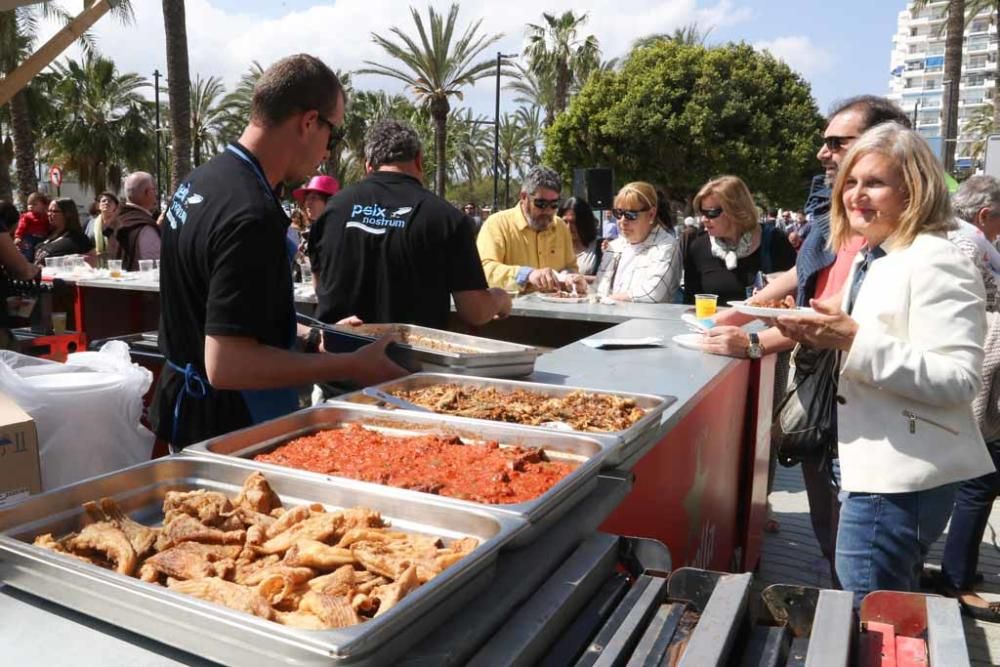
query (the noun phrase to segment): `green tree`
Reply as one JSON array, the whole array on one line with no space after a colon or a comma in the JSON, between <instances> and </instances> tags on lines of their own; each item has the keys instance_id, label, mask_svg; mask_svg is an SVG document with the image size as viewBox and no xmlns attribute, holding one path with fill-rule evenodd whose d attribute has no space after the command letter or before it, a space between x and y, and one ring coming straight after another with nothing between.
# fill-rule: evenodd
<instances>
[{"instance_id":1,"label":"green tree","mask_svg":"<svg viewBox=\"0 0 1000 667\"><path fill-rule=\"evenodd\" d=\"M53 64L56 82L51 91L56 103L62 110L60 117L45 128L45 147L53 157L68 168L77 172L82 185L91 187L98 192L110 188L117 191L123 172L127 169L148 168L154 149L154 129L151 122L150 104L140 91L152 84L136 73L119 73L112 61L101 57L84 56L82 61L69 60Z\"/></svg>"},{"instance_id":2,"label":"green tree","mask_svg":"<svg viewBox=\"0 0 1000 667\"><path fill-rule=\"evenodd\" d=\"M474 21L455 41L459 4L452 4L446 17L429 7L428 12L429 31L418 11L411 7L410 12L417 30L419 42L395 26L389 31L397 37L398 42L372 32L372 40L384 49L386 53L399 62L402 67L393 67L369 61L359 73L376 74L396 79L405 83L414 94L418 102L427 107L434 125L435 191L439 196L445 196L447 176L447 123L451 106L450 97L463 98L462 89L492 74L494 63L492 59L478 60L485 50L503 35L497 34L491 36L478 33L483 20Z\"/></svg>"},{"instance_id":3,"label":"green tree","mask_svg":"<svg viewBox=\"0 0 1000 667\"><path fill-rule=\"evenodd\" d=\"M214 154L218 152L225 121L225 109L221 103L225 91L221 79L215 76L203 79L197 74L191 93L191 131L193 167L201 166L205 153Z\"/></svg>"},{"instance_id":4,"label":"green tree","mask_svg":"<svg viewBox=\"0 0 1000 667\"><path fill-rule=\"evenodd\" d=\"M345 185L361 180L364 176L364 141L366 132L372 124L387 118L411 121L416 111L414 105L405 97L397 94L391 95L383 91L369 91L363 90L349 93L345 118L345 135L341 145L338 168L332 172Z\"/></svg>"},{"instance_id":5,"label":"green tree","mask_svg":"<svg viewBox=\"0 0 1000 667\"><path fill-rule=\"evenodd\" d=\"M676 29L671 33L656 33L640 38L633 42L632 49L643 48L654 44L659 41L671 41L681 44L695 46L704 46L709 36L714 28L710 28L703 30L695 21L685 26Z\"/></svg>"},{"instance_id":6,"label":"green tree","mask_svg":"<svg viewBox=\"0 0 1000 667\"><path fill-rule=\"evenodd\" d=\"M241 77L236 87L230 92L226 94L221 103L224 111L223 126L221 132L224 142L231 142L237 140L249 122L254 87L263 73L263 68L258 61L253 61L249 69Z\"/></svg>"},{"instance_id":7,"label":"green tree","mask_svg":"<svg viewBox=\"0 0 1000 667\"><path fill-rule=\"evenodd\" d=\"M586 13L578 15L569 10L559 16L543 13L544 24L528 24L527 33L528 42L525 53L531 68L539 77L549 79L552 90L552 105L545 107L545 125L550 127L556 116L566 109L571 93L585 83L590 73L600 66L600 51L597 38L592 35L579 38L578 33L589 17Z\"/></svg>"},{"instance_id":8,"label":"green tree","mask_svg":"<svg viewBox=\"0 0 1000 667\"><path fill-rule=\"evenodd\" d=\"M544 161L568 175L577 167L611 166L619 181L647 180L664 186L673 199L687 202L705 181L724 172L744 178L751 188L780 205L799 206L817 167L814 158L823 122L807 84L784 64L744 43L709 49L662 40L631 53L620 72L595 74L546 134Z\"/></svg>"}]
</instances>

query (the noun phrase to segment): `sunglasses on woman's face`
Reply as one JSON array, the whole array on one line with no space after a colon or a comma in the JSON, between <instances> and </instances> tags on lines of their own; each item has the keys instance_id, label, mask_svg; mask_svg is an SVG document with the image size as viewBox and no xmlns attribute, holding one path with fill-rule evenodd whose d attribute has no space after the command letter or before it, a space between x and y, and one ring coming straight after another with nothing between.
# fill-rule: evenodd
<instances>
[{"instance_id":1,"label":"sunglasses on woman's face","mask_svg":"<svg viewBox=\"0 0 1000 667\"><path fill-rule=\"evenodd\" d=\"M711 219L716 219L722 215L724 211L721 207L710 209L700 209L700 215L706 218Z\"/></svg>"},{"instance_id":2,"label":"sunglasses on woman's face","mask_svg":"<svg viewBox=\"0 0 1000 667\"><path fill-rule=\"evenodd\" d=\"M649 210L649 208L643 208L645 209L636 210L614 209L612 211L613 216L617 219L623 219L629 221L634 221L638 219L641 214Z\"/></svg>"}]
</instances>

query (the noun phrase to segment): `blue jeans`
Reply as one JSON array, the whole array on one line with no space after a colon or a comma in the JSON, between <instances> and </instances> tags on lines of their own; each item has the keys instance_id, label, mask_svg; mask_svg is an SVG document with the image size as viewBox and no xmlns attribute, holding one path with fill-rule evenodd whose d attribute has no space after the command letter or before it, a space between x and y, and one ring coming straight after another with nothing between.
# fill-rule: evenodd
<instances>
[{"instance_id":1,"label":"blue jeans","mask_svg":"<svg viewBox=\"0 0 1000 667\"><path fill-rule=\"evenodd\" d=\"M843 589L854 592L856 608L869 592L880 590L912 591L918 589L924 559L930 547L941 535L951 514L953 501L958 484L954 483L922 491L890 494L848 493L842 501L836 550L836 569Z\"/></svg>"},{"instance_id":2,"label":"blue jeans","mask_svg":"<svg viewBox=\"0 0 1000 667\"><path fill-rule=\"evenodd\" d=\"M979 547L991 512L994 499L1000 494L1000 473L994 472L960 483L955 496L955 503L942 561L942 570L946 583L957 590L969 590L973 589L979 554ZM1000 441L986 444L995 465L1000 470Z\"/></svg>"}]
</instances>

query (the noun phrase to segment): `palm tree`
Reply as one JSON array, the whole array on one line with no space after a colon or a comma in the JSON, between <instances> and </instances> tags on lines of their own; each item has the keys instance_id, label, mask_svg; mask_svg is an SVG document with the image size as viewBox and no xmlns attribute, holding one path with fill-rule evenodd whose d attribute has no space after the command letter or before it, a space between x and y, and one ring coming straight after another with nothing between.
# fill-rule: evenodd
<instances>
[{"instance_id":1,"label":"palm tree","mask_svg":"<svg viewBox=\"0 0 1000 667\"><path fill-rule=\"evenodd\" d=\"M550 126L556 115L566 110L571 91L585 82L591 71L600 64L600 51L597 38L591 35L578 39L578 31L588 19L588 14L575 15L572 11L566 11L560 16L543 13L544 25L528 24L528 43L525 52L531 67L538 75L551 77L553 88L553 107L546 110L546 126Z\"/></svg>"},{"instance_id":2,"label":"palm tree","mask_svg":"<svg viewBox=\"0 0 1000 667\"><path fill-rule=\"evenodd\" d=\"M685 26L676 29L671 33L659 33L653 34L637 39L632 45L631 50L634 50L652 45L660 41L672 41L682 45L697 46L704 46L714 27L710 27L703 31L695 21Z\"/></svg>"},{"instance_id":3,"label":"palm tree","mask_svg":"<svg viewBox=\"0 0 1000 667\"><path fill-rule=\"evenodd\" d=\"M171 172L170 193L176 190L181 180L187 176L191 169L191 97L186 30L185 0L162 0L162 7L165 33L168 89L169 97L169 123L172 135Z\"/></svg>"},{"instance_id":4,"label":"palm tree","mask_svg":"<svg viewBox=\"0 0 1000 667\"><path fill-rule=\"evenodd\" d=\"M242 75L238 84L232 91L226 94L221 103L225 116L221 133L223 138L227 142L235 141L239 137L249 121L254 87L263 73L263 68L258 61L253 61L247 72Z\"/></svg>"},{"instance_id":5,"label":"palm tree","mask_svg":"<svg viewBox=\"0 0 1000 667\"><path fill-rule=\"evenodd\" d=\"M553 77L541 75L532 67L527 67L515 62L512 69L503 73L511 80L504 87L518 94L514 99L517 104L539 107L545 111L545 127L549 126L554 119L555 113L555 82Z\"/></svg>"},{"instance_id":6,"label":"palm tree","mask_svg":"<svg viewBox=\"0 0 1000 667\"><path fill-rule=\"evenodd\" d=\"M493 144L492 131L487 126L493 124L483 116L473 116L472 109L457 109L452 112L452 116L449 123L455 130L449 134L449 149L448 162L451 166L453 180L465 180L474 188L477 181L481 179L486 170L491 164L493 153Z\"/></svg>"},{"instance_id":7,"label":"palm tree","mask_svg":"<svg viewBox=\"0 0 1000 667\"><path fill-rule=\"evenodd\" d=\"M152 84L136 73L119 73L112 61L101 57L84 56L82 61L69 60L54 64L55 82L51 93L62 111L59 118L45 127L45 148L66 167L77 172L82 185L91 187L98 192L110 187L117 191L124 169L148 167L154 144L154 131L150 117L151 103L146 100L141 91Z\"/></svg>"},{"instance_id":8,"label":"palm tree","mask_svg":"<svg viewBox=\"0 0 1000 667\"><path fill-rule=\"evenodd\" d=\"M193 154L193 167L202 165L203 153L209 152L213 154L217 152L225 118L225 110L220 102L224 92L224 87L220 78L214 76L204 79L197 74L191 94L191 130Z\"/></svg>"},{"instance_id":9,"label":"palm tree","mask_svg":"<svg viewBox=\"0 0 1000 667\"><path fill-rule=\"evenodd\" d=\"M428 109L434 126L435 192L440 196L445 196L446 183L447 121L451 107L449 97L463 98L462 88L491 75L494 64L493 59L477 60L487 47L501 38L500 33L491 36L478 34L482 20L474 21L454 43L459 4L452 4L446 18L429 6L429 33L417 9L411 7L410 11L419 36L419 43L395 26L390 30L399 40L399 43L372 32L372 40L403 65L400 69L365 60L367 67L358 73L376 74L400 80L410 88L418 102Z\"/></svg>"},{"instance_id":10,"label":"palm tree","mask_svg":"<svg viewBox=\"0 0 1000 667\"><path fill-rule=\"evenodd\" d=\"M514 116L516 124L523 129L527 143L527 167L534 167L540 163L540 154L539 145L544 141L544 130L538 106L527 107L523 106L517 109Z\"/></svg>"}]
</instances>

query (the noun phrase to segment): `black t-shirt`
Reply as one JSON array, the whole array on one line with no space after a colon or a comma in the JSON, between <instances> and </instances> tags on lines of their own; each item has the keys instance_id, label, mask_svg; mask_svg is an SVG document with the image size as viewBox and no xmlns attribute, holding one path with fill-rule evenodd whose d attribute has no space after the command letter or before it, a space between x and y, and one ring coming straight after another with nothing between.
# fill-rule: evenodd
<instances>
[{"instance_id":1,"label":"black t-shirt","mask_svg":"<svg viewBox=\"0 0 1000 667\"><path fill-rule=\"evenodd\" d=\"M376 172L361 182L345 189L330 199L324 213L310 230L309 255L317 279L318 319L332 323L353 314L367 322L396 322L443 328L447 325L451 292L486 289L487 285L475 241L475 228L473 220L425 188L414 177L394 172Z\"/></svg>"},{"instance_id":2,"label":"black t-shirt","mask_svg":"<svg viewBox=\"0 0 1000 667\"><path fill-rule=\"evenodd\" d=\"M684 262L684 295L686 303L694 303L694 294L718 294L719 306L725 306L728 301L746 299L746 287L752 286L757 272L763 270L761 247L747 256L738 260L736 269L732 271L727 269L724 260L712 255L708 232L702 231L687 244ZM796 253L783 233L775 229L770 232L770 252L771 266L767 272L775 272L787 270L795 264Z\"/></svg>"},{"instance_id":3,"label":"black t-shirt","mask_svg":"<svg viewBox=\"0 0 1000 667\"><path fill-rule=\"evenodd\" d=\"M43 266L45 258L88 253L93 247L93 241L81 232L66 232L58 237L48 239L35 246L34 263L39 266Z\"/></svg>"},{"instance_id":4,"label":"black t-shirt","mask_svg":"<svg viewBox=\"0 0 1000 667\"><path fill-rule=\"evenodd\" d=\"M169 361L183 369L189 362L204 379L204 344L206 335L250 337L265 345L286 348L293 342L295 316L290 265L285 239L289 221L266 182L254 171L261 168L250 152L235 144L192 173L173 196L162 230L160 281L161 309L159 348ZM175 400L184 387L184 375L167 366L161 376L152 412L158 435L179 447L250 425L250 414L239 391L210 390L203 400L184 395L177 437L172 440ZM242 159L234 149L248 157L249 162Z\"/></svg>"}]
</instances>

